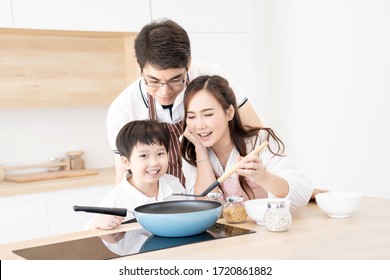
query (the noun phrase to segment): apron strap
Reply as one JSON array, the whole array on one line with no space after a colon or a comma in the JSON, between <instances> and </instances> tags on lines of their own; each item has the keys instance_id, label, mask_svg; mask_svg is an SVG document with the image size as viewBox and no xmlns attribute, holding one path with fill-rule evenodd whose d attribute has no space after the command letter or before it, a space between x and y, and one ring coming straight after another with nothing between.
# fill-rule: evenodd
<instances>
[{"instance_id":1,"label":"apron strap","mask_svg":"<svg viewBox=\"0 0 390 280\"><path fill-rule=\"evenodd\" d=\"M174 124L168 123L160 123L168 130L170 139L169 156L169 162L168 169L167 173L179 178L180 182L185 186L185 178L182 171L182 159L180 153L180 143L179 138L183 132L183 128L182 121ZM157 114L155 106L155 101L153 97L148 93L149 109L149 118L152 120L157 120Z\"/></svg>"}]
</instances>

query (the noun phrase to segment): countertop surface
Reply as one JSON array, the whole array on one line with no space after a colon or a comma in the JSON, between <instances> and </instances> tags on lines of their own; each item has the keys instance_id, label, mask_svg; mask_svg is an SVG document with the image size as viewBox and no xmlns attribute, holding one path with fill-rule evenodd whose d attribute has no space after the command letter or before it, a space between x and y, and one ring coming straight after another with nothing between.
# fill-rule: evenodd
<instances>
[{"instance_id":1,"label":"countertop surface","mask_svg":"<svg viewBox=\"0 0 390 280\"><path fill-rule=\"evenodd\" d=\"M359 259L366 260L390 259L390 199L364 197L357 212L350 218L337 219L329 218L312 202L305 207L292 211L293 222L288 232L268 232L264 226L258 225L250 219L246 223L235 225L241 227L257 231L251 234L203 242L129 256L124 256L119 259L136 259L140 260L161 259L203 260L212 259L267 259L282 260L293 259L304 260L308 259L317 260L325 259L334 260L344 259L353 260ZM90 230L43 238L0 245L0 259L21 259L11 251L14 250L95 236L141 228L138 222L121 226L117 229L108 231L102 230ZM225 223L225 219L221 219L217 222Z\"/></svg>"},{"instance_id":2,"label":"countertop surface","mask_svg":"<svg viewBox=\"0 0 390 280\"><path fill-rule=\"evenodd\" d=\"M102 169L97 169L99 174L93 175L81 176L77 177L65 178L53 180L46 180L34 182L23 183L19 183L4 181L0 181L0 197L4 197L18 195L22 195L43 192L61 190L71 189L85 187L103 185L113 185L115 180L115 172L114 168L104 168Z\"/></svg>"}]
</instances>

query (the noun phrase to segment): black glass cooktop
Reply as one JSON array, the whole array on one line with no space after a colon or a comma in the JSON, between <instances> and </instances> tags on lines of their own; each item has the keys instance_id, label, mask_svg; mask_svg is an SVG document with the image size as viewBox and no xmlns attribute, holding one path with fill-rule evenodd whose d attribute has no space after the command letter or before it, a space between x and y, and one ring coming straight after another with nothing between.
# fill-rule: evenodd
<instances>
[{"instance_id":1,"label":"black glass cooktop","mask_svg":"<svg viewBox=\"0 0 390 280\"><path fill-rule=\"evenodd\" d=\"M93 237L39 246L12 251L16 254L26 259L33 260L97 260L112 259L128 255L132 255L147 252L201 242L253 233L256 231L233 226L216 223L216 224L203 233L197 235L186 237L160 237L152 234L144 229L139 229L96 237Z\"/></svg>"}]
</instances>

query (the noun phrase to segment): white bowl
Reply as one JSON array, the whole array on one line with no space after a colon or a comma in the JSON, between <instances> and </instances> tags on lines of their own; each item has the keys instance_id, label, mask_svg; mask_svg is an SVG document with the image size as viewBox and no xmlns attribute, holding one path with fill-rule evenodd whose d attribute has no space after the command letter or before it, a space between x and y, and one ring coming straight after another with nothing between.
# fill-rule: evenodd
<instances>
[{"instance_id":1,"label":"white bowl","mask_svg":"<svg viewBox=\"0 0 390 280\"><path fill-rule=\"evenodd\" d=\"M246 211L249 217L253 220L259 225L264 225L264 221L263 218L265 213L267 209L267 203L271 201L282 201L286 202L288 209L290 208L290 202L288 199L280 198L260 198L262 199L258 199L248 200L244 202L245 208Z\"/></svg>"},{"instance_id":2,"label":"white bowl","mask_svg":"<svg viewBox=\"0 0 390 280\"><path fill-rule=\"evenodd\" d=\"M351 217L352 215L359 207L362 195L360 193L352 192L327 192L321 193L315 195L316 202L320 209L327 214L330 218L344 218Z\"/></svg>"}]
</instances>

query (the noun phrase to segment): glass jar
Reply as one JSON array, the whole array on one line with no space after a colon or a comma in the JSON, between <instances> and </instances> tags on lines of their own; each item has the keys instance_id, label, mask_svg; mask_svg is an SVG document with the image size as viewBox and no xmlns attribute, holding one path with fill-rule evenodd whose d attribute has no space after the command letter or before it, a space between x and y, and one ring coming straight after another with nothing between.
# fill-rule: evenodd
<instances>
[{"instance_id":1,"label":"glass jar","mask_svg":"<svg viewBox=\"0 0 390 280\"><path fill-rule=\"evenodd\" d=\"M58 171L62 168L61 167L60 165L53 165L55 166L50 166L48 167L48 171L52 172L57 171ZM60 163L60 159L56 157L50 157L49 160L50 163Z\"/></svg>"},{"instance_id":2,"label":"glass jar","mask_svg":"<svg viewBox=\"0 0 390 280\"><path fill-rule=\"evenodd\" d=\"M85 165L84 160L82 157L82 156L84 152L82 151L70 151L72 152L67 152L67 155L70 159L70 169L72 170L76 170L85 169Z\"/></svg>"},{"instance_id":3,"label":"glass jar","mask_svg":"<svg viewBox=\"0 0 390 280\"><path fill-rule=\"evenodd\" d=\"M223 198L223 196L221 192L212 192L207 194L207 199L210 201L216 201L221 203L222 207L222 209L223 209L225 202ZM219 218L222 218L223 216L223 212L222 210Z\"/></svg>"},{"instance_id":4,"label":"glass jar","mask_svg":"<svg viewBox=\"0 0 390 280\"><path fill-rule=\"evenodd\" d=\"M247 219L247 215L243 201L243 197L241 196L231 196L227 197L226 202L223 209L223 217L225 218L226 222L231 224L240 223L244 223Z\"/></svg>"},{"instance_id":5,"label":"glass jar","mask_svg":"<svg viewBox=\"0 0 390 280\"><path fill-rule=\"evenodd\" d=\"M267 203L267 209L264 215L264 224L267 230L274 232L283 232L288 230L292 222L292 217L289 210L288 205L283 201L272 201Z\"/></svg>"}]
</instances>

